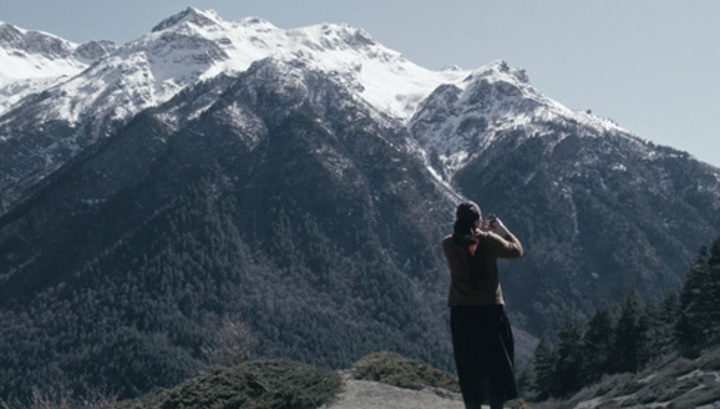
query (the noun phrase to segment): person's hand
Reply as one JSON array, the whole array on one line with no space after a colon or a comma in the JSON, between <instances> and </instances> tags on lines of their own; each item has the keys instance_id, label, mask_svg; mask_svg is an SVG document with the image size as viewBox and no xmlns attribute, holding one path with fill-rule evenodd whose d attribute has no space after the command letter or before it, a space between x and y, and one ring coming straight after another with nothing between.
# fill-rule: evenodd
<instances>
[{"instance_id":1,"label":"person's hand","mask_svg":"<svg viewBox=\"0 0 720 409\"><path fill-rule=\"evenodd\" d=\"M486 217L481 220L479 229L484 232L491 231L495 229L494 225L492 225L491 221L491 217Z\"/></svg>"},{"instance_id":2,"label":"person's hand","mask_svg":"<svg viewBox=\"0 0 720 409\"><path fill-rule=\"evenodd\" d=\"M500 219L496 217L495 220L496 221L492 224L492 228L503 236L507 236L509 233L509 231Z\"/></svg>"},{"instance_id":3,"label":"person's hand","mask_svg":"<svg viewBox=\"0 0 720 409\"><path fill-rule=\"evenodd\" d=\"M487 231L495 231L504 236L509 234L509 231L503 223L499 217L491 215L483 220L482 225L482 230Z\"/></svg>"}]
</instances>

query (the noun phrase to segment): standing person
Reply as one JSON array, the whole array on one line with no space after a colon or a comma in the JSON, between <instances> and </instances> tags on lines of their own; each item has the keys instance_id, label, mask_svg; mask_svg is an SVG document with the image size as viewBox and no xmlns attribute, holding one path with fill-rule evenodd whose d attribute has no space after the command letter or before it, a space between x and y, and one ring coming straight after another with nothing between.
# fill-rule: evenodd
<instances>
[{"instance_id":1,"label":"standing person","mask_svg":"<svg viewBox=\"0 0 720 409\"><path fill-rule=\"evenodd\" d=\"M451 282L448 304L451 309L451 328L456 366L463 399L467 409L480 409L480 404L489 404L492 409L502 408L505 401L518 397L514 369L514 342L510 325L504 310L504 302L498 273L497 258L517 258L522 256L523 250L519 240L493 215L483 220L480 208L474 202L466 201L457 207L453 234L444 238L442 245L451 273Z\"/></svg>"}]
</instances>

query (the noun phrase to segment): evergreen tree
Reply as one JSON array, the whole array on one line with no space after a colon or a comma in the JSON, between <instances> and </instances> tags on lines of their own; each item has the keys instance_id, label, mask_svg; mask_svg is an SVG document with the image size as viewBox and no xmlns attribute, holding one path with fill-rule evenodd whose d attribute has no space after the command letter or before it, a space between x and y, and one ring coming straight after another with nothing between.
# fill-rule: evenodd
<instances>
[{"instance_id":1,"label":"evergreen tree","mask_svg":"<svg viewBox=\"0 0 720 409\"><path fill-rule=\"evenodd\" d=\"M649 325L648 337L651 359L658 358L671 354L677 350L677 344L674 331L677 323L679 312L679 297L677 292L672 292L659 302L648 301L647 306L647 310Z\"/></svg>"},{"instance_id":2,"label":"evergreen tree","mask_svg":"<svg viewBox=\"0 0 720 409\"><path fill-rule=\"evenodd\" d=\"M613 373L614 368L613 349L615 341L617 322L616 305L613 304L603 303L595 312L591 317L588 323L584 338L584 357L585 363L583 372L584 378L587 382L593 382L599 380L603 375Z\"/></svg>"},{"instance_id":3,"label":"evergreen tree","mask_svg":"<svg viewBox=\"0 0 720 409\"><path fill-rule=\"evenodd\" d=\"M688 356L693 356L698 352L699 348L704 342L703 330L702 325L703 321L701 296L703 292L704 280L708 275L707 269L708 251L706 247L700 248L700 254L695 263L690 266L684 280L684 284L680 296L680 316L676 328L676 332L679 346L682 354Z\"/></svg>"},{"instance_id":4,"label":"evergreen tree","mask_svg":"<svg viewBox=\"0 0 720 409\"><path fill-rule=\"evenodd\" d=\"M720 296L720 237L714 241L710 250L702 248L698 259L689 269L686 275L683 288L680 295L680 314L676 329L677 338L682 354L689 356L695 356L705 347L718 340L720 336L720 306L717 301Z\"/></svg>"},{"instance_id":5,"label":"evergreen tree","mask_svg":"<svg viewBox=\"0 0 720 409\"><path fill-rule=\"evenodd\" d=\"M643 299L635 288L631 288L629 293L624 302L616 331L615 351L614 356L617 363L616 372L637 372L649 360L648 344L648 320Z\"/></svg>"},{"instance_id":6,"label":"evergreen tree","mask_svg":"<svg viewBox=\"0 0 720 409\"><path fill-rule=\"evenodd\" d=\"M584 385L583 372L584 363L583 350L583 345L584 331L583 324L578 316L575 312L569 312L562 327L558 332L558 349L557 347L558 359L556 369L557 396L564 396L578 390Z\"/></svg>"},{"instance_id":7,"label":"evergreen tree","mask_svg":"<svg viewBox=\"0 0 720 409\"><path fill-rule=\"evenodd\" d=\"M709 275L708 280L708 286L706 296L711 307L707 316L708 328L708 337L710 344L717 344L720 340L720 306L717 301L720 300L720 236L714 242L711 248L708 264Z\"/></svg>"},{"instance_id":8,"label":"evergreen tree","mask_svg":"<svg viewBox=\"0 0 720 409\"><path fill-rule=\"evenodd\" d=\"M534 378L534 387L538 400L545 400L551 397L559 394L557 388L556 370L559 358L556 344L555 344L548 335L542 337L534 353L534 360L533 365L535 373Z\"/></svg>"}]
</instances>

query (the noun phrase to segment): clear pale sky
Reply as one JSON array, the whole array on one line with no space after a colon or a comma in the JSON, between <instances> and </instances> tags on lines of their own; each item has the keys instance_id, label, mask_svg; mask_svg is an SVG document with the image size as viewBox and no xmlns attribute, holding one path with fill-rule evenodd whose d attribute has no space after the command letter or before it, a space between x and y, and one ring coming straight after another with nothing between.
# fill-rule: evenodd
<instances>
[{"instance_id":1,"label":"clear pale sky","mask_svg":"<svg viewBox=\"0 0 720 409\"><path fill-rule=\"evenodd\" d=\"M77 43L95 39L106 39L122 43L141 37L162 20L190 6L213 9L224 19L230 21L252 16L260 17L281 28L294 28L320 23L345 23L365 29L376 41L403 54L413 62L432 70L453 64L469 70L502 58L511 66L526 69L532 83L539 91L573 109L591 109L595 114L615 121L641 138L689 152L698 159L720 167L720 0L414 0L98 0L0 0L0 20L23 28L48 32Z\"/></svg>"}]
</instances>

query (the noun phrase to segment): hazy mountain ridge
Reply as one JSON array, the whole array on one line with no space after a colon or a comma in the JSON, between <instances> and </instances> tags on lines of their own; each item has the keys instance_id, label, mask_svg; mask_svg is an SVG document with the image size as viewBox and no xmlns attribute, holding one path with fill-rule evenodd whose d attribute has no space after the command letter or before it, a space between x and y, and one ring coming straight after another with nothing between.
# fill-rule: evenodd
<instances>
[{"instance_id":1,"label":"hazy mountain ridge","mask_svg":"<svg viewBox=\"0 0 720 409\"><path fill-rule=\"evenodd\" d=\"M96 367L81 368L69 358L79 356L87 363L109 350L128 362L136 358L149 368L136 384L112 385L130 395L189 376L204 359L200 351L224 316L240 316L260 335L259 355L280 356L338 367L376 349L393 349L444 368L452 367L446 323L447 271L437 243L451 228L453 208L461 196L477 200L486 212L497 212L525 244L525 258L501 265L508 308L516 324L537 334L558 321L564 308L590 308L603 299L620 299L631 285L651 294L677 287L697 248L720 232L720 171L677 151L643 141L609 121L563 107L531 87L526 73L499 61L471 71L429 72L376 43L364 31L341 25L323 25L283 31L258 18L226 23L212 12L189 9L159 24L152 33L124 45L67 82L31 97L0 117L2 209L0 224L0 300L9 354L23 353L23 328L35 328L49 343L62 333L63 345L49 348L41 358L27 359L6 391L29 390L33 382L52 381L54 370L73 372L79 379L113 380L107 355ZM107 316L101 329L87 330L97 313L92 305L104 306ZM519 331L520 348L527 357L533 341ZM45 313L64 317L51 327ZM62 327L76 328L70 338Z\"/></svg>"}]
</instances>

